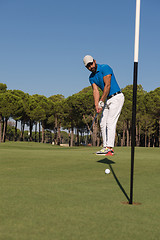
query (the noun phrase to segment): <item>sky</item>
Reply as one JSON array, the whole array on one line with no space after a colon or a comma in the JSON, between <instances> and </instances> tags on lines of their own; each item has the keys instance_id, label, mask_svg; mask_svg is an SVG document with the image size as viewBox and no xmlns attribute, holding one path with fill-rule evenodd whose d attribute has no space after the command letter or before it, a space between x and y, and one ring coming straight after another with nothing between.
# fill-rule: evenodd
<instances>
[{"instance_id":1,"label":"sky","mask_svg":"<svg viewBox=\"0 0 160 240\"><path fill-rule=\"evenodd\" d=\"M77 1L73 0L63 0L59 1L51 0L0 0L0 83L5 83L8 89L17 89L22 91L31 95L38 94L48 97L58 94L62 94L65 98L79 92L84 88L89 86L88 77L90 73L84 66L83 61L83 57L88 54L93 56L99 64L108 64L113 70L120 87L123 88L133 83L134 47L135 23L136 0L94 0L90 1L86 0ZM159 67L160 69L160 49L159 45L160 41L160 0L141 0L140 35L139 52L138 75L138 84L141 84L144 90L148 92L160 86Z\"/></svg>"}]
</instances>

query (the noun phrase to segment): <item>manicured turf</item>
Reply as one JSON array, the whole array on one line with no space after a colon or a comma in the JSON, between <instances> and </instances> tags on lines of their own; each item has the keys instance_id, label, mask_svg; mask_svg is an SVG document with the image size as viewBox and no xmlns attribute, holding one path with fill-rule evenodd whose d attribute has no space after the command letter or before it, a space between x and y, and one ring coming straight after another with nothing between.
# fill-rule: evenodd
<instances>
[{"instance_id":1,"label":"manicured turf","mask_svg":"<svg viewBox=\"0 0 160 240\"><path fill-rule=\"evenodd\" d=\"M142 204L140 205L121 204L128 201L130 186L130 162L131 148L115 148L115 155L112 157L96 156L93 153L100 148L79 147L71 148L58 147L45 144L33 143L9 143L0 143L0 240L100 240L104 239L111 240L155 240L160 239L159 235L160 183L160 149L156 148L136 148L135 155L134 194L134 202ZM105 168L110 168L111 172L109 175L104 174Z\"/></svg>"}]
</instances>

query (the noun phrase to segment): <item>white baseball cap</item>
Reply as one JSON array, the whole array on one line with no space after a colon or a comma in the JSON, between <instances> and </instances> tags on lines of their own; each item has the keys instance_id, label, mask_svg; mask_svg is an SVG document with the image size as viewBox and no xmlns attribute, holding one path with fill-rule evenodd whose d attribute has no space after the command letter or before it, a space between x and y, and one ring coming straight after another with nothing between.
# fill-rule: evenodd
<instances>
[{"instance_id":1,"label":"white baseball cap","mask_svg":"<svg viewBox=\"0 0 160 240\"><path fill-rule=\"evenodd\" d=\"M93 60L94 60L92 56L88 55L86 55L83 59L84 65L87 66L87 64L93 62Z\"/></svg>"}]
</instances>

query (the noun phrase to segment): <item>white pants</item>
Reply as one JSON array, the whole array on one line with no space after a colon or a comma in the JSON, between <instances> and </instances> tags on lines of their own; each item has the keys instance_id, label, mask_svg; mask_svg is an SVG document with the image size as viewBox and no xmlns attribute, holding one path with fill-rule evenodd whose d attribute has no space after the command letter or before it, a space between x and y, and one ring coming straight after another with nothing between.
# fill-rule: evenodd
<instances>
[{"instance_id":1,"label":"white pants","mask_svg":"<svg viewBox=\"0 0 160 240\"><path fill-rule=\"evenodd\" d=\"M115 138L116 126L118 119L120 115L121 111L124 101L124 97L123 93L121 93L114 96L108 100L106 101L104 109L101 116L100 125L103 141L103 147L114 147Z\"/></svg>"}]
</instances>

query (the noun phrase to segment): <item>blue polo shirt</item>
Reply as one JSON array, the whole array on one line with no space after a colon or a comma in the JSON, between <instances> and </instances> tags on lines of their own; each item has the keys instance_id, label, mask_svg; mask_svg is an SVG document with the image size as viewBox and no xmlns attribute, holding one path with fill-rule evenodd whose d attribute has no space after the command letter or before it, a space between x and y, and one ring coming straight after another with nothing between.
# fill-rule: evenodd
<instances>
[{"instance_id":1,"label":"blue polo shirt","mask_svg":"<svg viewBox=\"0 0 160 240\"><path fill-rule=\"evenodd\" d=\"M91 73L89 77L89 82L90 80L91 86L94 82L103 92L104 88L105 84L104 85L103 77L110 74L112 75L111 78L111 84L110 91L108 95L108 97L117 92L121 90L117 82L112 69L109 65L103 64L102 65L98 64L97 65L97 69L96 73Z\"/></svg>"}]
</instances>

